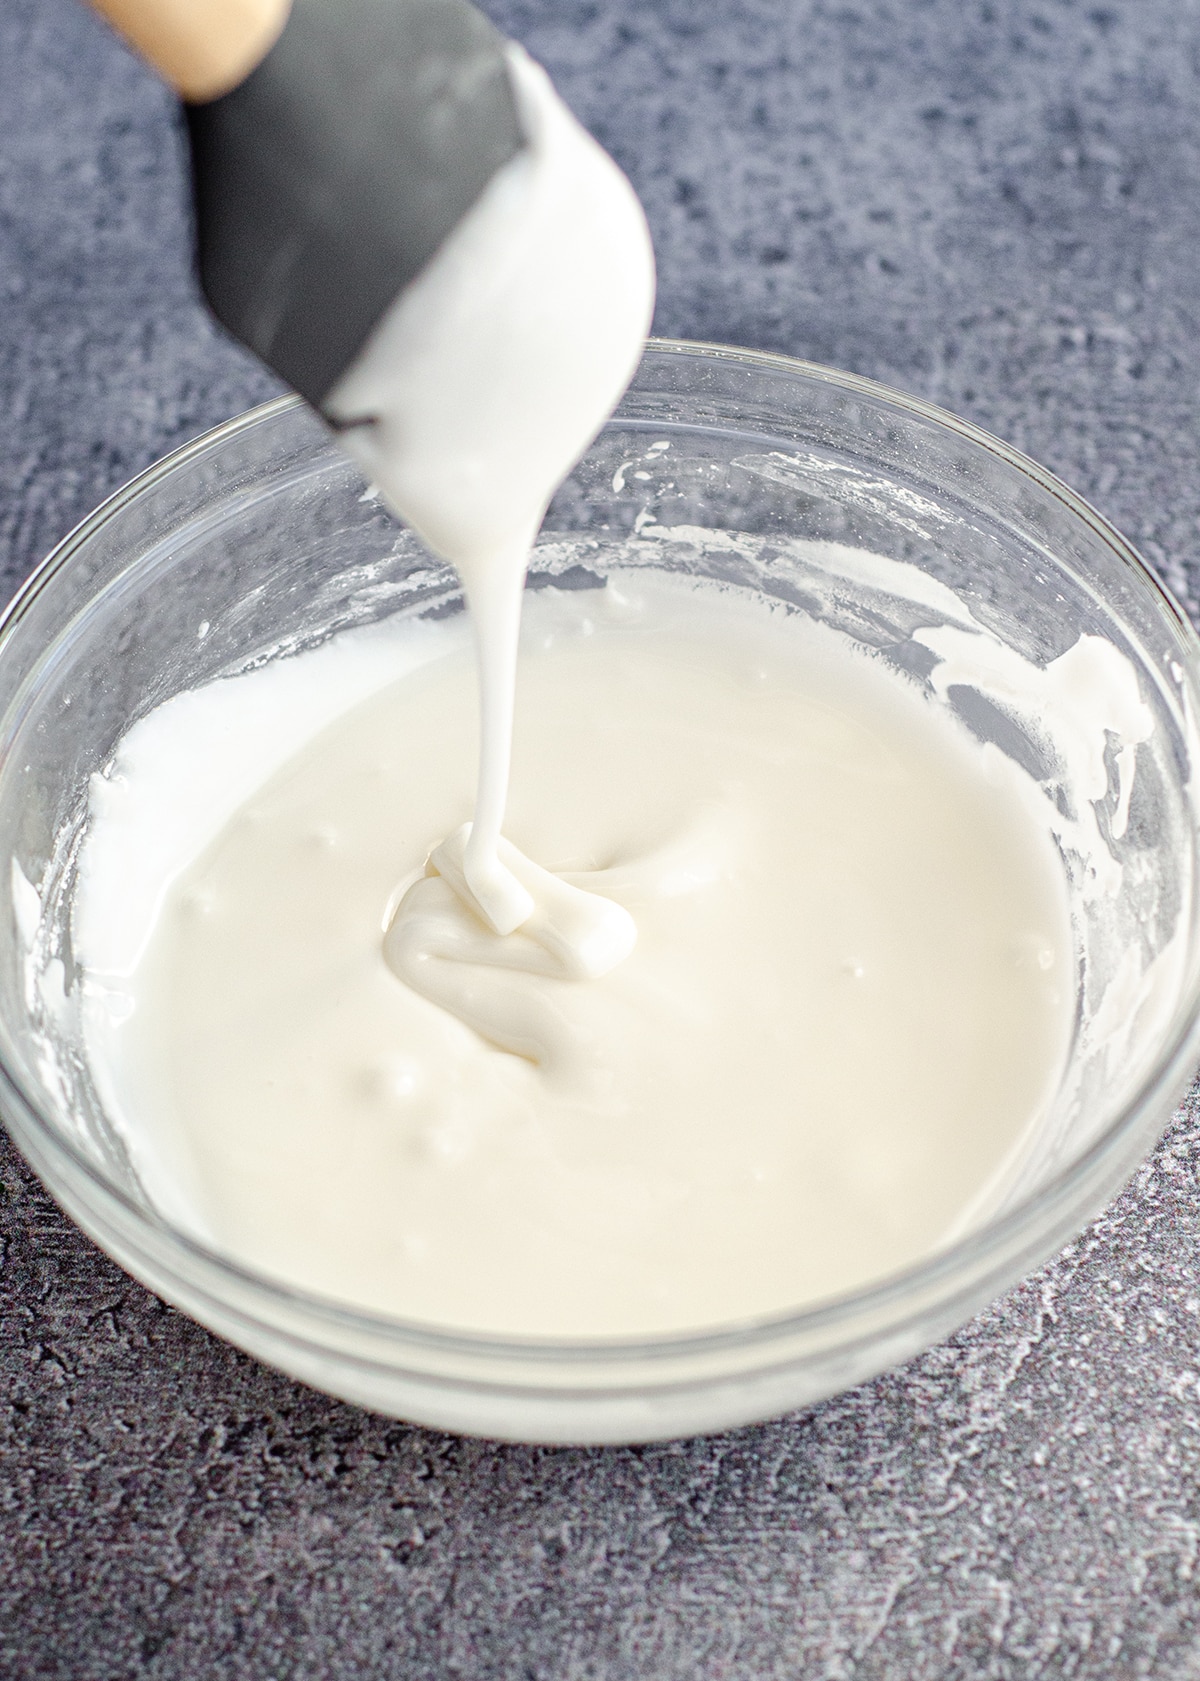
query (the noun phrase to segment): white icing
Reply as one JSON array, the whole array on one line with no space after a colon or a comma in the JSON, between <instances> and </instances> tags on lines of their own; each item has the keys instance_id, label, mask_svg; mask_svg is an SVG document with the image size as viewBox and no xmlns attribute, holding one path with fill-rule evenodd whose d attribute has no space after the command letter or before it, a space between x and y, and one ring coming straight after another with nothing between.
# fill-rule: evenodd
<instances>
[{"instance_id":1,"label":"white icing","mask_svg":"<svg viewBox=\"0 0 1200 1681\"><path fill-rule=\"evenodd\" d=\"M375 424L343 433L343 439L402 517L459 570L475 623L483 720L476 807L455 875L473 910L503 935L526 923L536 910L527 875L520 880L498 856L511 756L513 688L522 585L530 547L552 494L604 423L638 365L653 305L655 267L645 218L628 181L558 99L544 73L517 47L510 48L510 65L528 144L496 177L416 282L405 290L327 402L331 413L344 419L375 416Z\"/></svg>"},{"instance_id":2,"label":"white icing","mask_svg":"<svg viewBox=\"0 0 1200 1681\"><path fill-rule=\"evenodd\" d=\"M114 920L84 915L90 1057L106 1069L127 1127L195 1226L245 1262L323 1293L438 1324L533 1334L633 1334L727 1321L833 1295L921 1257L1002 1192L1053 1097L1064 1058L1074 996L1063 877L1035 785L902 679L806 621L688 581L630 574L595 592L540 591L528 599L511 817L514 841L571 887L592 886L639 927L633 951L599 978L574 979L550 941L489 931L423 862L469 800L475 739L462 620L411 627L421 654L402 677L350 712L338 679L365 633L347 633L336 655L307 654L167 703L135 742L142 801L123 808L151 874L154 816L184 748L199 807L224 779L223 741L236 726L263 782L214 839L205 824L182 874L170 819L159 828L157 923L132 975L112 979L128 950ZM406 877L443 896L439 925L470 946L418 993L392 972L381 936ZM282 765L276 733L288 710L262 703L263 684L295 686L306 673L331 722ZM83 876L87 892L119 901L128 890L113 810L97 806ZM1013 799L1009 772L1032 789L1029 804Z\"/></svg>"}]
</instances>

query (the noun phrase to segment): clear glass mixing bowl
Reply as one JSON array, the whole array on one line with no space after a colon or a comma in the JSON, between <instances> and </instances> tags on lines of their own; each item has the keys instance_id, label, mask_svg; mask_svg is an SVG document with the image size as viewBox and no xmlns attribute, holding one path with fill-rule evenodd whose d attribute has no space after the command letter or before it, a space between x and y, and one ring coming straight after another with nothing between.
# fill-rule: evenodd
<instances>
[{"instance_id":1,"label":"clear glass mixing bowl","mask_svg":"<svg viewBox=\"0 0 1200 1681\"><path fill-rule=\"evenodd\" d=\"M1103 845L1122 866L1119 890L1073 895L1079 1003L1072 1063L1052 1115L1004 1200L953 1245L902 1275L817 1307L697 1334L616 1343L496 1340L370 1315L263 1278L194 1242L151 1207L97 1099L79 1041L69 908L89 785L130 723L172 693L267 657L285 658L341 629L396 612L445 611L457 593L454 579L388 518L309 410L283 399L238 418L177 452L111 498L57 548L14 600L0 629L0 834L12 865L0 875L0 1103L16 1143L70 1215L134 1276L218 1333L301 1379L366 1406L432 1426L498 1437L557 1442L637 1441L711 1430L783 1412L868 1377L940 1337L1051 1253L1102 1205L1153 1141L1199 1056L1193 724L1200 709L1196 636L1179 609L1120 535L1047 472L977 429L924 403L858 378L778 357L711 346L654 342L620 410L555 501L534 559L531 582L596 587L611 564L679 567L777 597L848 632L936 691L936 665L917 632L939 621L939 585L949 584L990 638L1042 667L1087 632L1115 643L1133 667L1154 731L1139 747L1128 821L1113 819L1122 794L1115 742L1107 794L1091 801ZM1032 770L1064 809L1080 801L1034 731L961 682L936 698ZM871 551L933 580L922 601L852 564L854 551Z\"/></svg>"}]
</instances>

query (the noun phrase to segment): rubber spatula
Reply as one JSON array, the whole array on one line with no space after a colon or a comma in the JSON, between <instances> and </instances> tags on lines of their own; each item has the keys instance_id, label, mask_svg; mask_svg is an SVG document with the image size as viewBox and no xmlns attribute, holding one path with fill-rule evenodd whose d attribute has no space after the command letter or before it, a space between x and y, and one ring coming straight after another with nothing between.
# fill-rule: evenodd
<instances>
[{"instance_id":1,"label":"rubber spatula","mask_svg":"<svg viewBox=\"0 0 1200 1681\"><path fill-rule=\"evenodd\" d=\"M354 361L375 326L474 204L493 175L525 145L500 34L468 0L272 0L92 0L95 6L184 98L191 144L200 276L209 304L223 325L318 409Z\"/></svg>"}]
</instances>

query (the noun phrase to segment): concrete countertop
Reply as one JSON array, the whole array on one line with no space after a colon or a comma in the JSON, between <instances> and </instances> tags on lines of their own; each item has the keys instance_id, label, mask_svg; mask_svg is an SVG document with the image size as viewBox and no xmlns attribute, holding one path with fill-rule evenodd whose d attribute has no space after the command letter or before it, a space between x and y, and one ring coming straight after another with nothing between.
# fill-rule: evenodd
<instances>
[{"instance_id":1,"label":"concrete countertop","mask_svg":"<svg viewBox=\"0 0 1200 1681\"><path fill-rule=\"evenodd\" d=\"M444 1681L759 1681L1200 1675L1200 1211L1200 1101L1191 1099L1132 1186L1074 1245L951 1341L890 1375L805 1414L723 1437L634 1450L534 1450L443 1437L355 1411L261 1368L155 1301L68 1224L9 1148L0 1159L0 1675L105 1681L128 1677ZM1026 449L1095 501L1139 546L1192 611L1200 599L1200 4L1188 0L494 0L492 15L547 63L567 98L630 172L646 203L659 251L659 331L784 350L862 372L937 400ZM0 573L6 593L99 498L172 446L271 393L272 382L206 323L189 286L179 127L168 97L73 0L4 0L0 12Z\"/></svg>"}]
</instances>

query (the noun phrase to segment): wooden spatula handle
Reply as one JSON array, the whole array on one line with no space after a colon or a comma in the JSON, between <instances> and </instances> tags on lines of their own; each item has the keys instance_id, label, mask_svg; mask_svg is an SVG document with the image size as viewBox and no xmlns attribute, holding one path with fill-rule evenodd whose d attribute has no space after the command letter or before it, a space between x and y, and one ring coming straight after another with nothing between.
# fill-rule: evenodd
<instances>
[{"instance_id":1,"label":"wooden spatula handle","mask_svg":"<svg viewBox=\"0 0 1200 1681\"><path fill-rule=\"evenodd\" d=\"M91 0L92 5L189 103L210 101L237 86L269 51L284 27L292 0Z\"/></svg>"}]
</instances>

